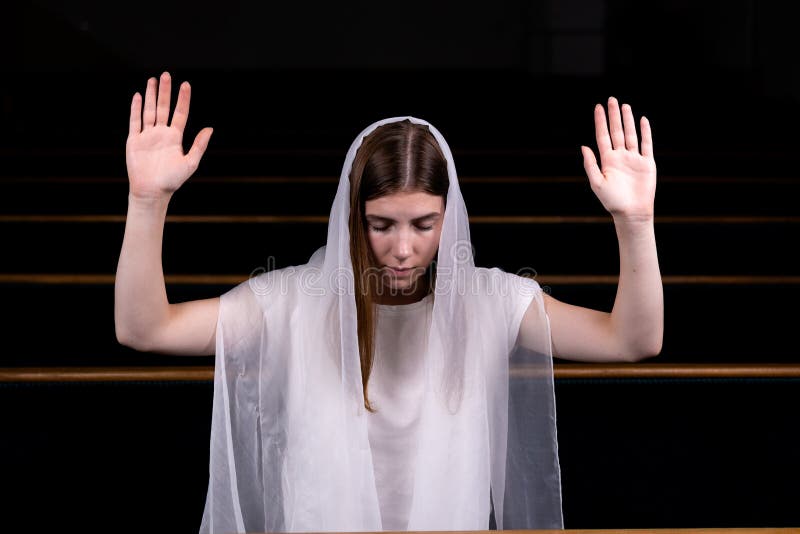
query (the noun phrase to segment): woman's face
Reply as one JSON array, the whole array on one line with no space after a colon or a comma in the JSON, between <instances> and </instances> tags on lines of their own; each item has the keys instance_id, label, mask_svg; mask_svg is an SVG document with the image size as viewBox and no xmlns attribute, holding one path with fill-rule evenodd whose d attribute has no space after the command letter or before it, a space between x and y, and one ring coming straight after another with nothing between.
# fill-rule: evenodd
<instances>
[{"instance_id":1,"label":"woman's face","mask_svg":"<svg viewBox=\"0 0 800 534\"><path fill-rule=\"evenodd\" d=\"M436 256L440 239L445 207L443 197L419 191L395 193L365 202L365 214L369 243L376 259L383 288L388 289L387 293L395 294L399 292L404 295L421 298L427 291L426 283L417 283L420 277Z\"/></svg>"}]
</instances>

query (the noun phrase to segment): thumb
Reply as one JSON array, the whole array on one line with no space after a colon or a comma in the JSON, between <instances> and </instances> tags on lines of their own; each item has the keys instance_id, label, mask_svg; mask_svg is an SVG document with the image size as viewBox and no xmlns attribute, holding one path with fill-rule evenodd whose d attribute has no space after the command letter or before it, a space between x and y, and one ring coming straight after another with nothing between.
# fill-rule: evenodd
<instances>
[{"instance_id":1,"label":"thumb","mask_svg":"<svg viewBox=\"0 0 800 534\"><path fill-rule=\"evenodd\" d=\"M597 187L601 187L604 181L604 177L597 164L596 158L592 150L586 146L580 146L584 161L584 168L591 184L593 188Z\"/></svg>"},{"instance_id":2,"label":"thumb","mask_svg":"<svg viewBox=\"0 0 800 534\"><path fill-rule=\"evenodd\" d=\"M200 161L208 146L211 136L213 132L213 128L208 127L201 130L196 136L192 146L186 156L187 161L192 173L198 168Z\"/></svg>"}]
</instances>

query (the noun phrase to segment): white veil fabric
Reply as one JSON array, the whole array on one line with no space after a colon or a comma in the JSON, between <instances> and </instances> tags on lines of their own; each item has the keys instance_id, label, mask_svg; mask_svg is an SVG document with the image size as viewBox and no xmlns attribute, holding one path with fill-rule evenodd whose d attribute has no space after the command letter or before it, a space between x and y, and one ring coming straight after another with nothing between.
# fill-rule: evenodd
<instances>
[{"instance_id":1,"label":"white veil fabric","mask_svg":"<svg viewBox=\"0 0 800 534\"><path fill-rule=\"evenodd\" d=\"M428 122L412 117L393 117L373 123L358 135L347 153L329 220L327 242L305 265L263 272L236 286L221 297L217 329L208 490L200 533L228 532L379 531L383 529L368 432L369 411L365 410L358 343L349 229L351 165L364 138L383 124L406 120L428 127L447 160L449 186L437 260L433 311L424 358L423 388L408 530L488 530L493 509L497 529L563 529L560 474L558 459L550 329L539 284L531 279L474 265L466 208L460 190L453 156L443 136ZM525 329L526 347L517 342L521 323Z\"/></svg>"}]
</instances>

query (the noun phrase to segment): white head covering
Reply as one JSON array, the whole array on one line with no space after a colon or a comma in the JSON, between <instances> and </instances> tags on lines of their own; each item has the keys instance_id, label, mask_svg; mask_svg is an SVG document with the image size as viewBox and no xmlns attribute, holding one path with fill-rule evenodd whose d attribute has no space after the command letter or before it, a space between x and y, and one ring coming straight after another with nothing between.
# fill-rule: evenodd
<instances>
[{"instance_id":1,"label":"white head covering","mask_svg":"<svg viewBox=\"0 0 800 534\"><path fill-rule=\"evenodd\" d=\"M429 127L447 160L449 187L437 262L433 314L425 360L425 381L408 530L487 530L492 505L498 529L532 529L563 528L549 326L539 285L531 279L474 266L467 215L451 151L439 131L425 121L411 117L394 117L373 123L358 135L347 154L330 216L326 246L317 250L306 265L261 273L222 295L216 334L216 358L210 456L210 481L200 532L329 531L381 531L382 526L364 404L357 332L349 227L351 166L363 139L381 125L404 120ZM526 330L535 341L526 349L515 342L524 313Z\"/></svg>"}]
</instances>

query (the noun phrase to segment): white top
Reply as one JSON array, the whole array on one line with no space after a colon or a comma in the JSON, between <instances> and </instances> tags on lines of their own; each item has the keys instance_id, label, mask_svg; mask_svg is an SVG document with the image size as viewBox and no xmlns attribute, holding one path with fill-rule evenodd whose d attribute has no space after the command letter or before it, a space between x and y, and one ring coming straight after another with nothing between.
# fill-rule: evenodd
<instances>
[{"instance_id":1,"label":"white top","mask_svg":"<svg viewBox=\"0 0 800 534\"><path fill-rule=\"evenodd\" d=\"M368 429L383 529L395 531L406 530L410 512L415 460L422 399L424 391L424 366L422 360L433 308L433 293L419 301L405 305L377 305L376 346L373 367L368 385L368 395L375 412L368 415Z\"/></svg>"},{"instance_id":2,"label":"white top","mask_svg":"<svg viewBox=\"0 0 800 534\"><path fill-rule=\"evenodd\" d=\"M496 269L476 268L470 242L469 219L450 148L438 129L415 117L394 117L373 123L358 134L348 150L329 217L326 245L318 249L305 264L260 273L221 296L217 326L208 492L200 530L204 533L231 532L376 532L383 528L370 441L369 412L364 410L358 344L358 322L351 251L351 202L350 177L356 155L366 136L384 124L406 120L429 129L447 161L448 187L436 266L436 293L428 338L436 350L426 351L424 396L417 416L413 492L407 526L411 531L484 530L489 526L490 502L495 506L498 529L563 529L549 328L538 283ZM407 389L385 387L402 381L389 373L383 388L385 399L373 398L379 411L385 403L386 419L397 422L401 417L391 414L391 400ZM530 306L532 312L525 331L542 349L514 345L523 312ZM384 455L385 427L380 422L372 428L378 456ZM524 380L511 379L510 366L525 368ZM509 294L497 293L491 283L505 281ZM389 479L384 474L380 488L385 504ZM399 341L409 344L425 336L410 336ZM542 250L534 244L529 248L533 259ZM401 356L382 359L394 363L407 361Z\"/></svg>"}]
</instances>

